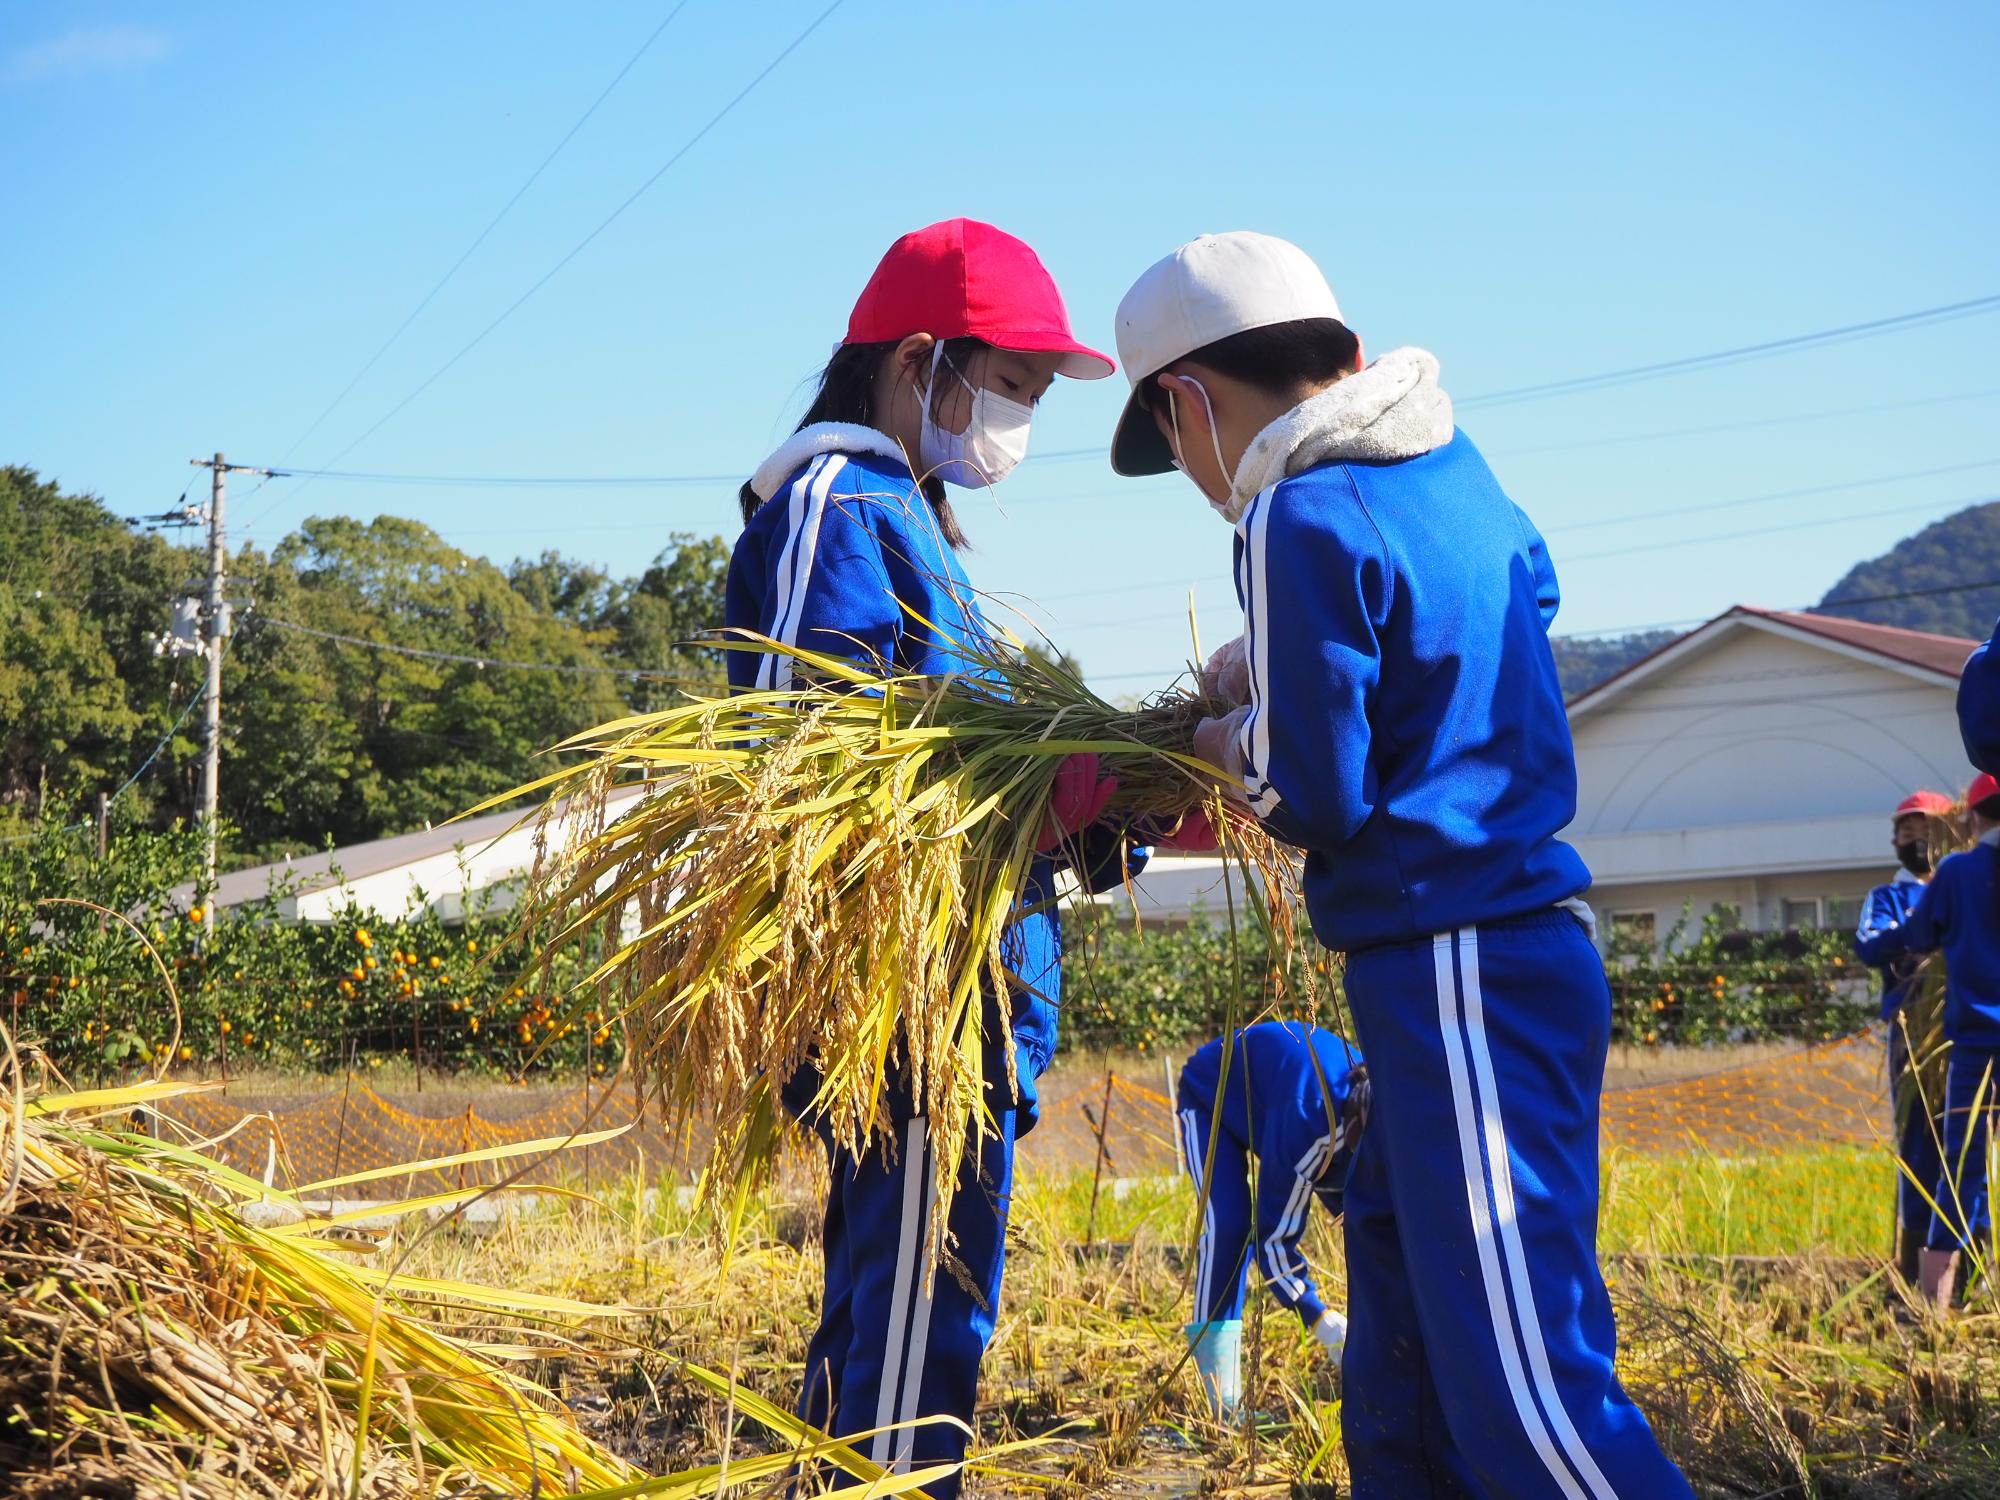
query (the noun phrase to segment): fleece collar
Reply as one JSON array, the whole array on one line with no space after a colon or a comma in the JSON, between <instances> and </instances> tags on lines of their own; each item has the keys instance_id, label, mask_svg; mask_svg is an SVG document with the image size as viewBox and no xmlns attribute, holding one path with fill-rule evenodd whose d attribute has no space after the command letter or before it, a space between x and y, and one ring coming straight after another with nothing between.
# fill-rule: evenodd
<instances>
[{"instance_id":1,"label":"fleece collar","mask_svg":"<svg viewBox=\"0 0 2000 1500\"><path fill-rule=\"evenodd\" d=\"M885 457L907 465L908 460L899 444L879 430L858 424L829 422L810 425L795 432L759 466L749 482L760 501L768 501L798 468L809 459L825 452L862 453Z\"/></svg>"},{"instance_id":2,"label":"fleece collar","mask_svg":"<svg viewBox=\"0 0 2000 1500\"><path fill-rule=\"evenodd\" d=\"M1239 462L1230 499L1216 508L1233 524L1239 521L1250 500L1270 485L1319 464L1337 460L1386 463L1420 456L1450 442L1454 428L1452 402L1439 383L1439 361L1425 350L1407 346L1392 351L1286 412L1257 434Z\"/></svg>"}]
</instances>

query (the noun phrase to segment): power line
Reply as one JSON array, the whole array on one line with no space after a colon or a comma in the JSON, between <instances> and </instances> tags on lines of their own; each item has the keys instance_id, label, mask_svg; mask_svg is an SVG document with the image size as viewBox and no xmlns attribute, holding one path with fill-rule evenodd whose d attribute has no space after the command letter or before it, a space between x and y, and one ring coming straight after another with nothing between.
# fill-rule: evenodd
<instances>
[{"instance_id":1,"label":"power line","mask_svg":"<svg viewBox=\"0 0 2000 1500\"><path fill-rule=\"evenodd\" d=\"M503 487L616 488L641 488L724 484L741 485L745 474L629 475L625 476L416 474L293 468L278 470L278 477L331 478L353 483L413 486L499 488Z\"/></svg>"},{"instance_id":2,"label":"power line","mask_svg":"<svg viewBox=\"0 0 2000 1500\"><path fill-rule=\"evenodd\" d=\"M1983 390L1953 393L1896 402L1878 403L1789 415L1651 431L1609 437L1490 450L1487 456L1494 459L1563 453L1730 432L1755 430L1826 420L2000 397L2000 387Z\"/></svg>"},{"instance_id":3,"label":"power line","mask_svg":"<svg viewBox=\"0 0 2000 1500\"><path fill-rule=\"evenodd\" d=\"M464 250L332 400L286 450L287 459L310 438L417 319L526 194L686 6L687 0L679 0L556 144Z\"/></svg>"},{"instance_id":4,"label":"power line","mask_svg":"<svg viewBox=\"0 0 2000 1500\"><path fill-rule=\"evenodd\" d=\"M1794 606L1780 613L1822 613L1872 604L2000 588L2000 576L1986 580L1856 596L1831 601ZM1678 619L1612 626L1589 631L1570 632L1552 636L1552 642L1583 641L1612 636L1672 630L1703 624L1717 617L1712 614ZM1172 668L1160 668L1112 674L1086 674L1094 681L1119 681L1146 678L1155 679L1186 671L1185 665Z\"/></svg>"},{"instance_id":5,"label":"power line","mask_svg":"<svg viewBox=\"0 0 2000 1500\"><path fill-rule=\"evenodd\" d=\"M1660 551L1842 524L1871 520L1879 517L1921 513L1938 510L1939 501L1920 505L1867 511L1832 517L1818 517L1757 528L1640 544L1577 555L1566 559L1570 563L1597 560L1640 552ZM1974 506L1992 503L1997 497L1990 495L1945 503L1952 507L1953 512Z\"/></svg>"},{"instance_id":6,"label":"power line","mask_svg":"<svg viewBox=\"0 0 2000 1500\"><path fill-rule=\"evenodd\" d=\"M1554 525L1547 528L1549 534L1626 522L1664 518L1716 510L1728 510L1783 499L1799 498L1999 465L2000 459L1987 459L1971 463L1833 483L1629 515ZM1834 518L1816 518L1757 531L1702 535L1569 556L1558 559L1564 565L1663 547L1678 547L1839 521L1864 519L1871 515L1898 515L1933 509L1938 501L1921 505ZM1147 592L1172 587L1189 587L1198 580L1185 576L1042 596L1039 603ZM1960 506L1986 503L1984 498L1957 502Z\"/></svg>"},{"instance_id":7,"label":"power line","mask_svg":"<svg viewBox=\"0 0 2000 1500\"><path fill-rule=\"evenodd\" d=\"M641 488L738 484L743 476L737 473L626 475L507 475L398 473L286 467L281 463L272 477L313 479L328 478L358 483L454 487ZM1660 430L1573 442L1492 450L1491 458L1514 457L1565 452L1795 424L1990 398L2000 394L2000 387L1896 402L1870 404L1744 421ZM1103 446L1031 452L1023 462L1062 462L1106 456ZM1130 483L1113 490L1095 492L1087 498L1144 494ZM1848 329L1798 337L1797 343L1824 338L1861 336ZM1455 403L1462 408L1495 403L1500 395L1469 397ZM1901 319L1853 326L1887 332L1906 325ZM1055 497L1024 497L1013 504L1049 503ZM1603 375L1576 377L1578 383L1606 379ZM1998 297L1981 300L1977 307L2000 301ZM1709 359L1721 356L1696 356L1692 359Z\"/></svg>"},{"instance_id":8,"label":"power line","mask_svg":"<svg viewBox=\"0 0 2000 1500\"><path fill-rule=\"evenodd\" d=\"M1971 462L1797 488L1758 495L1552 525L1545 530L1551 534L1696 514L1715 510L1734 509L1781 500L1808 497L1999 466L2000 457Z\"/></svg>"},{"instance_id":9,"label":"power line","mask_svg":"<svg viewBox=\"0 0 2000 1500\"><path fill-rule=\"evenodd\" d=\"M1978 582L1936 586L1826 601L1807 607L1817 612L1863 605L1995 588L2000 588L2000 577Z\"/></svg>"},{"instance_id":10,"label":"power line","mask_svg":"<svg viewBox=\"0 0 2000 1500\"><path fill-rule=\"evenodd\" d=\"M469 340L324 465L330 469L413 402L483 342L563 270L703 140L845 2L834 0L827 6L694 133L668 159L543 274ZM260 522L269 509L255 518ZM306 486L302 484L292 497Z\"/></svg>"},{"instance_id":11,"label":"power line","mask_svg":"<svg viewBox=\"0 0 2000 1500\"><path fill-rule=\"evenodd\" d=\"M203 704L207 696L205 686L193 694L189 702L133 773L103 803L106 808L114 804L141 779L167 749L197 708ZM64 834L80 831L90 826L90 819L85 819L59 829ZM37 835L29 834L0 839L0 844L12 844L32 841Z\"/></svg>"},{"instance_id":12,"label":"power line","mask_svg":"<svg viewBox=\"0 0 2000 1500\"><path fill-rule=\"evenodd\" d=\"M2000 293L1775 340L1588 375L1518 387L1469 397L1454 404L1470 409L1578 393L1781 355L1973 316L2000 309Z\"/></svg>"},{"instance_id":13,"label":"power line","mask_svg":"<svg viewBox=\"0 0 2000 1500\"><path fill-rule=\"evenodd\" d=\"M185 725L195 710L206 701L207 694L205 686L193 694L187 706L140 765L116 791L112 793L109 800L113 803L142 778Z\"/></svg>"}]
</instances>

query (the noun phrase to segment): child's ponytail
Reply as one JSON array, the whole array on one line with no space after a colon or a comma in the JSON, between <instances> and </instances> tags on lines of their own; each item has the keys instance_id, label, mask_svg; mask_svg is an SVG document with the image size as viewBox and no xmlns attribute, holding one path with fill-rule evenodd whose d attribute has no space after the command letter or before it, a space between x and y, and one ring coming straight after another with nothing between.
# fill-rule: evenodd
<instances>
[{"instance_id":1,"label":"child's ponytail","mask_svg":"<svg viewBox=\"0 0 2000 1500\"><path fill-rule=\"evenodd\" d=\"M897 341L841 344L821 373L819 389L794 431L822 423L844 423L873 427L879 426L874 413L874 385L882 362L897 346ZM942 539L955 550L963 550L968 543L940 479L927 475L920 484L935 514ZM984 346L979 339L961 338L945 341L945 358L963 370L972 352ZM747 480L739 489L739 505L746 525L764 502Z\"/></svg>"}]
</instances>

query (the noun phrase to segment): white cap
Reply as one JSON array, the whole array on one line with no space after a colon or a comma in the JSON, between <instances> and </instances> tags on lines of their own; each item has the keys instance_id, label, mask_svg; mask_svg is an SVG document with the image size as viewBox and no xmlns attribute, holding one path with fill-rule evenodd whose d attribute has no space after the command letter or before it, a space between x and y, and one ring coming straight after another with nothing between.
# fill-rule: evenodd
<instances>
[{"instance_id":1,"label":"white cap","mask_svg":"<svg viewBox=\"0 0 2000 1500\"><path fill-rule=\"evenodd\" d=\"M1147 269L1123 298L1115 314L1118 356L1133 389L1118 424L1111 451L1113 470L1127 476L1161 473L1173 468L1171 450L1138 395L1143 384L1171 363L1217 341L1251 329L1309 319L1341 319L1340 310L1324 275L1305 252L1287 241L1250 231L1200 236Z\"/></svg>"}]
</instances>

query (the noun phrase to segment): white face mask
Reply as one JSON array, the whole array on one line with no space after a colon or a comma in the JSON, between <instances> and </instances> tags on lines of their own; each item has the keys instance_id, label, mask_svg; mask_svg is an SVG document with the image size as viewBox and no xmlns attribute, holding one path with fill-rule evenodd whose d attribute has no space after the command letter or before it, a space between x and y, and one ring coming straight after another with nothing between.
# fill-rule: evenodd
<instances>
[{"instance_id":1,"label":"white face mask","mask_svg":"<svg viewBox=\"0 0 2000 1500\"><path fill-rule=\"evenodd\" d=\"M1190 375L1185 377L1201 394L1208 416L1212 444L1218 470L1229 490L1221 501L1201 492L1214 510L1233 526L1240 518L1241 512L1234 499L1234 476L1222 452L1211 399L1204 386ZM1181 441L1173 390L1167 389L1173 438L1170 444L1174 466L1186 475L1188 471L1181 455Z\"/></svg>"},{"instance_id":2,"label":"white face mask","mask_svg":"<svg viewBox=\"0 0 2000 1500\"><path fill-rule=\"evenodd\" d=\"M1034 408L982 388L976 388L944 357L941 343L934 352L929 388L920 396L921 421L920 460L925 470L950 483L968 488L984 488L1007 476L1027 454ZM933 412L941 367L948 370L970 392L971 410L967 426L961 434L942 429Z\"/></svg>"}]
</instances>

